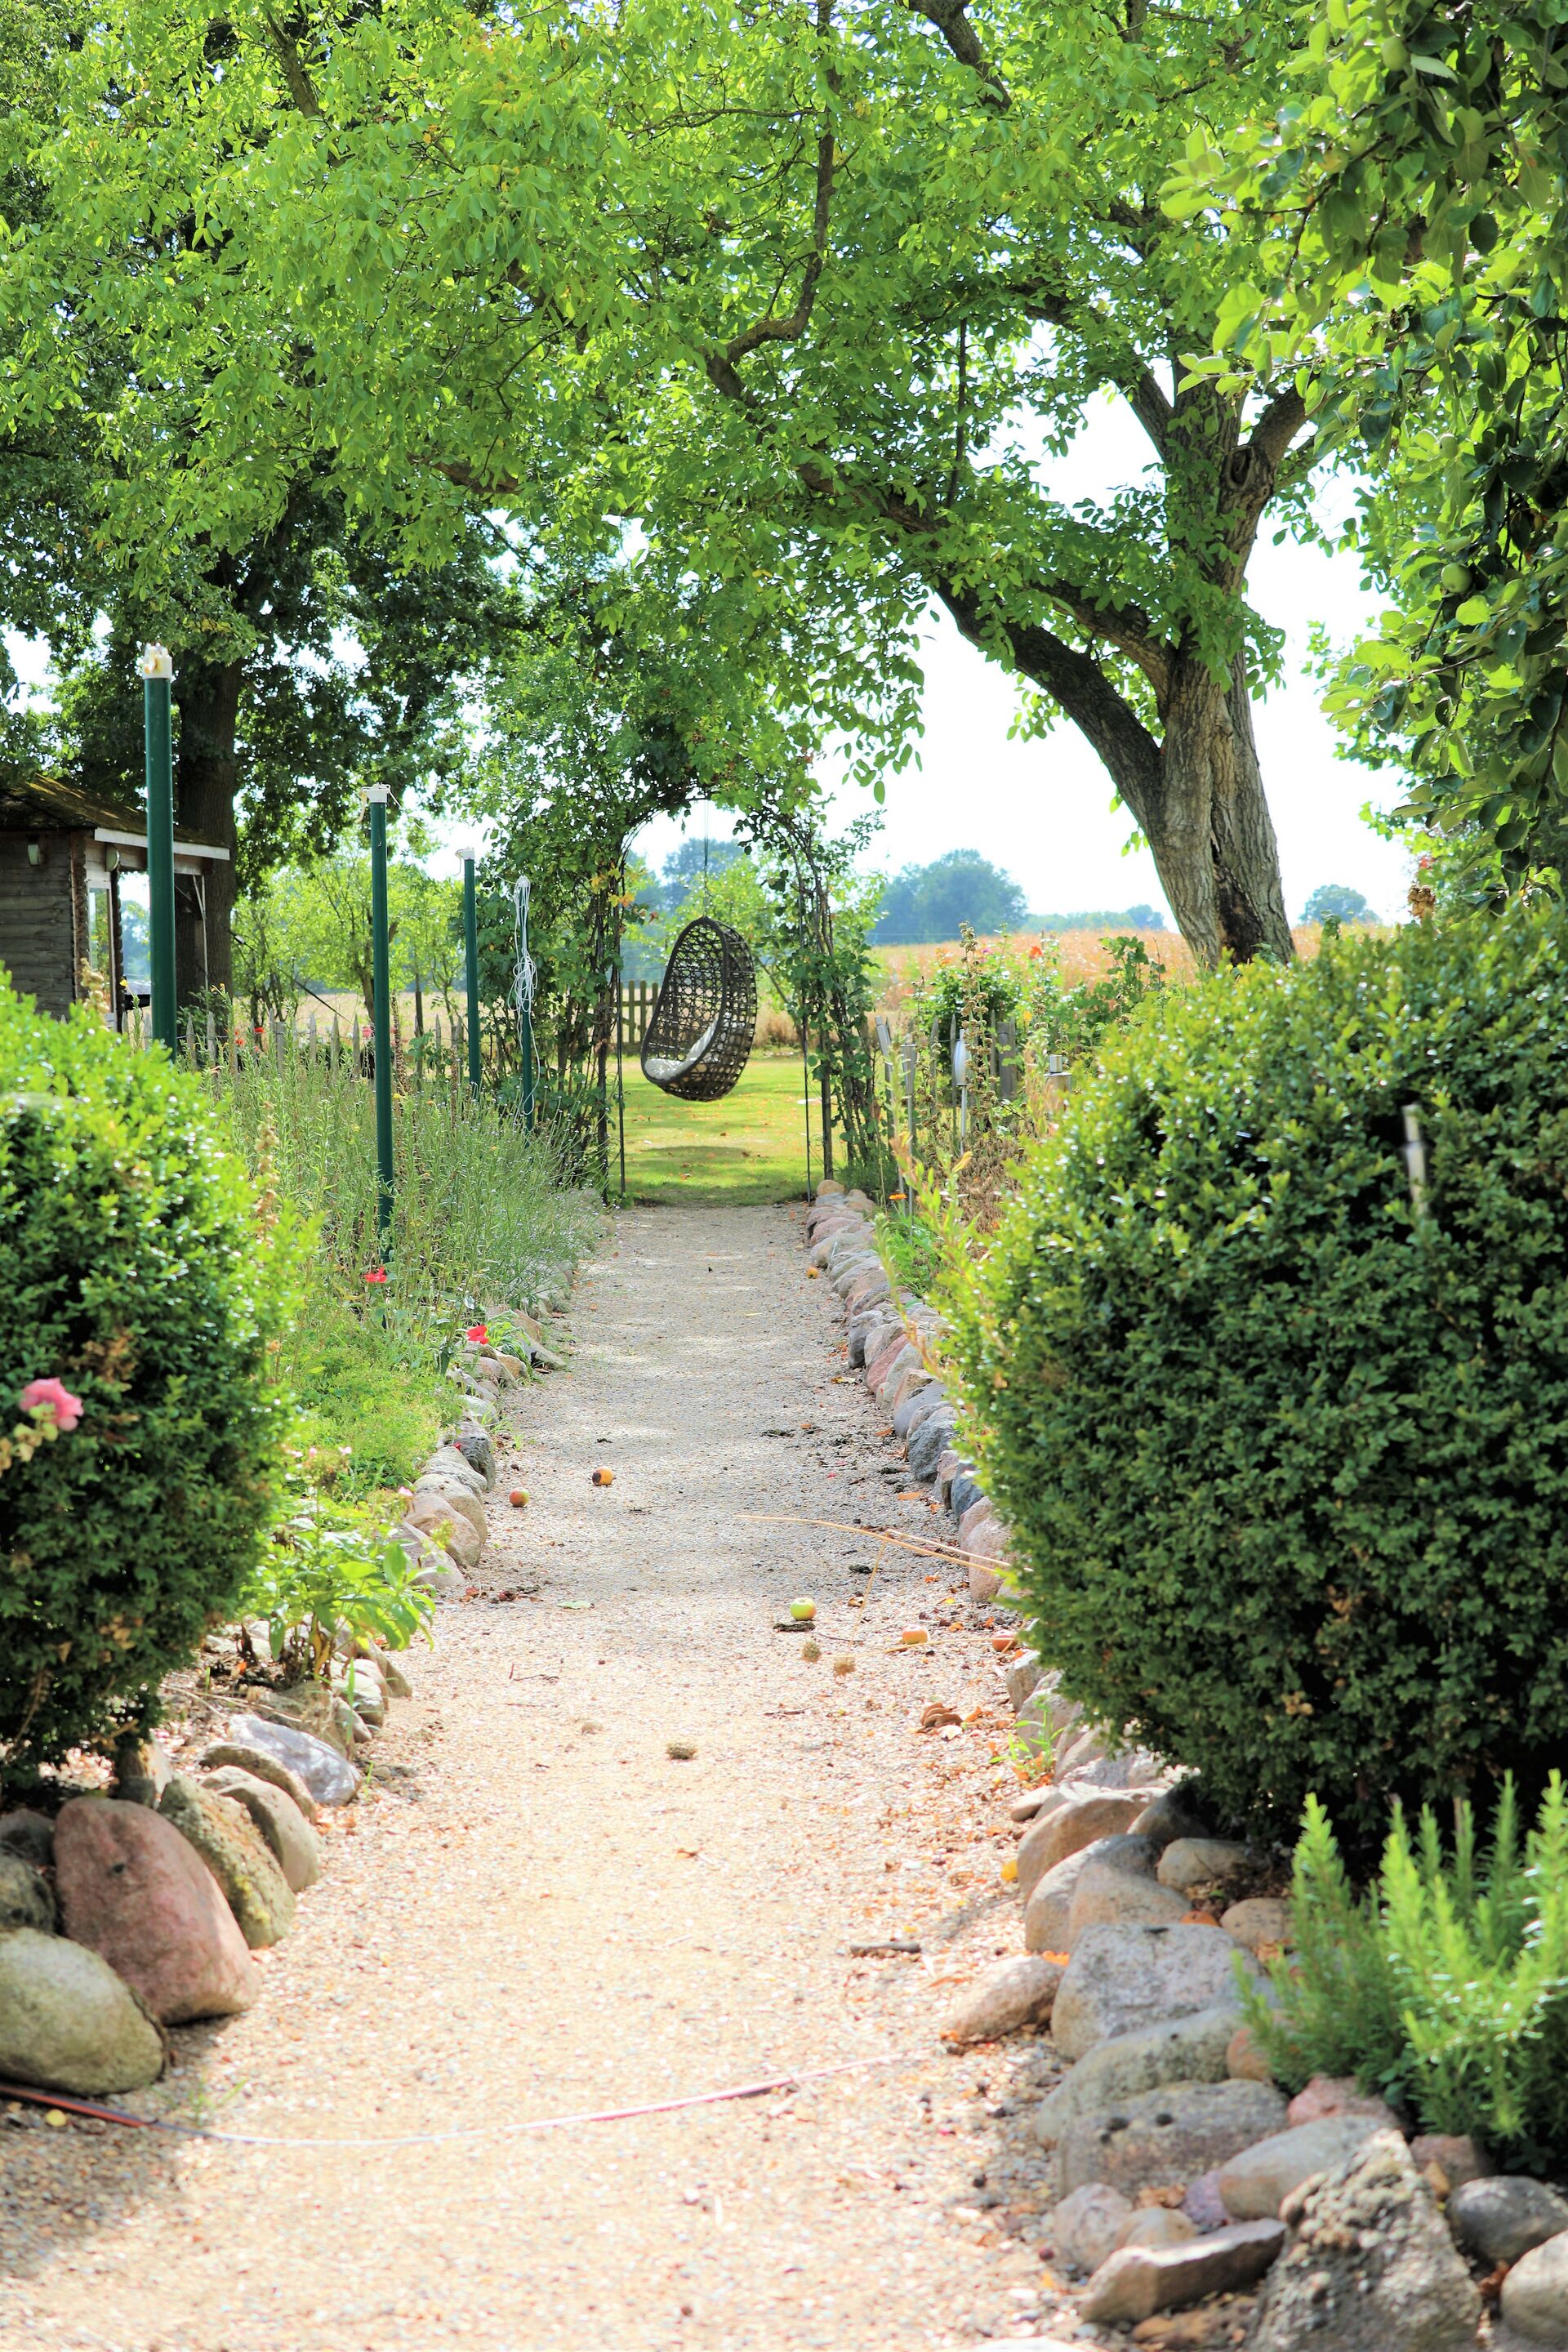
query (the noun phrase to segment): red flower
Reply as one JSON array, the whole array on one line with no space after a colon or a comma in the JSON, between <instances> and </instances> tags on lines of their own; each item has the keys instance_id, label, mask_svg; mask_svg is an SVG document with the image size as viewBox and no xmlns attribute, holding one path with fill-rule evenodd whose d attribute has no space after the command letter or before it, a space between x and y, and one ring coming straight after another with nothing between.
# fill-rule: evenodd
<instances>
[{"instance_id":1,"label":"red flower","mask_svg":"<svg viewBox=\"0 0 1568 2352\"><path fill-rule=\"evenodd\" d=\"M384 1285L388 1278L385 1266L374 1266L365 1271L363 1278L366 1283L372 1285Z\"/></svg>"},{"instance_id":2,"label":"red flower","mask_svg":"<svg viewBox=\"0 0 1568 2352\"><path fill-rule=\"evenodd\" d=\"M488 1326L483 1322L479 1322L467 1328L465 1336L469 1342L483 1344L488 1343Z\"/></svg>"},{"instance_id":3,"label":"red flower","mask_svg":"<svg viewBox=\"0 0 1568 2352\"><path fill-rule=\"evenodd\" d=\"M66 1389L57 1377L36 1379L26 1386L20 1396L21 1410L29 1412L39 1407L47 1408L52 1413L56 1427L62 1433L73 1431L80 1421L84 1409L82 1401Z\"/></svg>"}]
</instances>

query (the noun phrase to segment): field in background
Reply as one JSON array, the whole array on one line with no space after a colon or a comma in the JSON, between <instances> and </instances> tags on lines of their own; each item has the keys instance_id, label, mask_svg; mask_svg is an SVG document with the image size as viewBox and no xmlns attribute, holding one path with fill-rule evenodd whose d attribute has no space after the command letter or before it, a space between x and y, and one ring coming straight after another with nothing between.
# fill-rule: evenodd
<instances>
[{"instance_id":1,"label":"field in background","mask_svg":"<svg viewBox=\"0 0 1568 2352\"><path fill-rule=\"evenodd\" d=\"M704 1195L739 1205L799 1198L805 1188L805 1079L799 1053L762 1051L753 1053L735 1089L721 1101L708 1104L688 1103L666 1095L643 1077L634 1055L627 1057L625 1069L627 1197L650 1202L687 1201ZM811 1154L813 1181L821 1179L820 1110L814 1099ZM618 1171L612 1159L612 1184L618 1183Z\"/></svg>"},{"instance_id":2,"label":"field in background","mask_svg":"<svg viewBox=\"0 0 1568 2352\"><path fill-rule=\"evenodd\" d=\"M1192 950L1178 932L1169 929L1113 933L1089 929L1059 933L1023 932L980 940L986 949L1004 948L1022 959L1038 947L1048 961L1053 957L1064 988L1108 977L1114 967L1104 940L1110 937L1131 936L1138 938L1152 960L1161 964L1173 982L1190 981L1195 970ZM887 983L879 1002L884 1009L892 1009L901 1003L917 973L931 973L941 962L956 961L959 950L956 941L916 946L879 948L873 951ZM1307 960L1316 955L1321 940L1321 925L1295 926L1292 935L1298 954Z\"/></svg>"},{"instance_id":3,"label":"field in background","mask_svg":"<svg viewBox=\"0 0 1568 2352\"><path fill-rule=\"evenodd\" d=\"M625 1055L626 1197L656 1203L707 1197L743 1205L801 1197L806 1181L803 1071L798 1051L779 1050L777 1040L789 1030L784 1015L763 1006L758 1022L758 1043L735 1090L718 1104L690 1104L665 1095L643 1078L633 1046ZM1020 933L982 944L1005 946L1021 958L1042 943L1067 987L1107 976L1113 966L1101 932L1087 930L1058 934ZM874 950L883 981L879 1008L896 1014L916 974L958 956L957 941ZM1165 929L1135 934L1176 984L1194 977L1192 951L1177 933ZM820 1108L813 1096L811 1171L814 1181L822 1176ZM1310 959L1321 945L1321 926L1299 926L1293 934L1299 954ZM366 1026L363 1007L345 993L333 999L346 1040L356 1010ZM618 1192L618 1155L611 1131L611 1186ZM412 999L402 1005L405 1040L412 1031ZM330 1015L318 1004L322 1027L330 1029ZM426 1000L426 1022L432 1024L436 1008Z\"/></svg>"}]
</instances>

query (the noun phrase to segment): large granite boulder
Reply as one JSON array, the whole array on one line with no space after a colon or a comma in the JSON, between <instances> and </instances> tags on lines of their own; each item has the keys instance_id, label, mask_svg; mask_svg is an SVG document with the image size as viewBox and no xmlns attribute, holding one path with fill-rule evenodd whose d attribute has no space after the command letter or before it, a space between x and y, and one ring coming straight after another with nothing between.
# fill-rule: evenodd
<instances>
[{"instance_id":1,"label":"large granite boulder","mask_svg":"<svg viewBox=\"0 0 1568 2352\"><path fill-rule=\"evenodd\" d=\"M1137 2325L1163 2311L1184 2308L1213 2295L1247 2289L1276 2261L1286 2234L1279 2221L1238 2225L1205 2236L1165 2246L1128 2243L1112 2254L1092 2279L1082 2309L1087 2321L1104 2324ZM1220 2339L1206 2334L1211 2344Z\"/></svg>"},{"instance_id":2,"label":"large granite boulder","mask_svg":"<svg viewBox=\"0 0 1568 2352\"><path fill-rule=\"evenodd\" d=\"M0 1848L0 1932L26 1927L51 1934L57 1925L55 1898L41 1871L17 1853Z\"/></svg>"},{"instance_id":3,"label":"large granite boulder","mask_svg":"<svg viewBox=\"0 0 1568 2352\"><path fill-rule=\"evenodd\" d=\"M1482 2300L1440 2217L1435 2200L1398 2134L1384 2131L1365 2141L1347 2160L1286 2199L1280 2217L1290 2230L1289 2248L1269 2275L1247 2341L1248 2352L1474 2352Z\"/></svg>"},{"instance_id":4,"label":"large granite boulder","mask_svg":"<svg viewBox=\"0 0 1568 2352\"><path fill-rule=\"evenodd\" d=\"M1018 1847L1016 1888L1020 1898L1026 1903L1036 1885L1060 1862L1088 1847L1127 1832L1147 1805L1147 1794L1095 1790L1061 1796L1061 1801L1039 1814Z\"/></svg>"},{"instance_id":5,"label":"large granite boulder","mask_svg":"<svg viewBox=\"0 0 1568 2352\"><path fill-rule=\"evenodd\" d=\"M262 1719L304 1734L337 1748L345 1759L352 1761L354 1752L353 1718L345 1702L324 1683L307 1678L294 1684L261 1686L249 1692L253 1712Z\"/></svg>"},{"instance_id":6,"label":"large granite boulder","mask_svg":"<svg viewBox=\"0 0 1568 2352\"><path fill-rule=\"evenodd\" d=\"M1287 2104L1279 2091L1252 2081L1169 2084L1121 2100L1109 2108L1068 2121L1059 2135L1058 2177L1066 2190L1099 2181L1130 2194L1145 2188L1182 2187L1279 2127Z\"/></svg>"},{"instance_id":7,"label":"large granite boulder","mask_svg":"<svg viewBox=\"0 0 1568 2352\"><path fill-rule=\"evenodd\" d=\"M205 1784L213 1793L239 1804L248 1814L275 1857L291 1892L298 1894L317 1882L321 1874L321 1844L315 1830L291 1798L274 1783L236 1767L226 1767L211 1775Z\"/></svg>"},{"instance_id":8,"label":"large granite boulder","mask_svg":"<svg viewBox=\"0 0 1568 2352\"><path fill-rule=\"evenodd\" d=\"M293 1925L296 1900L272 1853L245 1808L176 1773L160 1801L160 1813L185 1838L216 1878L249 1948L264 1948L279 1940Z\"/></svg>"},{"instance_id":9,"label":"large granite boulder","mask_svg":"<svg viewBox=\"0 0 1568 2352\"><path fill-rule=\"evenodd\" d=\"M1160 1850L1154 1842L1131 1833L1105 1838L1084 1851L1084 1865L1078 1877L1069 1911L1067 1949L1072 1952L1090 1927L1104 1925L1175 1925L1184 1918L1189 1906L1184 1896L1159 1884L1154 1872Z\"/></svg>"},{"instance_id":10,"label":"large granite boulder","mask_svg":"<svg viewBox=\"0 0 1568 2352\"><path fill-rule=\"evenodd\" d=\"M201 1855L170 1822L140 1802L83 1798L66 1803L58 1818L56 1840L57 1878L65 1927L70 1937L98 1953L135 1991L155 2017L168 2024L239 2013L255 2002L261 1979L222 1891Z\"/></svg>"},{"instance_id":11,"label":"large granite boulder","mask_svg":"<svg viewBox=\"0 0 1568 2352\"><path fill-rule=\"evenodd\" d=\"M25 1927L0 1935L0 2077L86 2097L102 2097L144 2088L162 2074L165 2052L161 2032L126 1984L100 1955L74 1941Z\"/></svg>"},{"instance_id":12,"label":"large granite boulder","mask_svg":"<svg viewBox=\"0 0 1568 2352\"><path fill-rule=\"evenodd\" d=\"M1227 2079L1227 2050L1237 2027L1237 2010L1225 2004L1098 2042L1040 2103L1031 2121L1031 2131L1042 2146L1054 2146L1069 2122L1102 2111L1116 2102L1173 2084L1215 2083Z\"/></svg>"},{"instance_id":13,"label":"large granite boulder","mask_svg":"<svg viewBox=\"0 0 1568 2352\"><path fill-rule=\"evenodd\" d=\"M1053 2011L1052 2035L1060 2053L1077 2060L1101 2041L1200 2010L1239 2002L1237 1969L1261 1978L1257 1963L1217 1927L1177 1923L1169 1927L1102 1925L1087 1928L1075 1948Z\"/></svg>"},{"instance_id":14,"label":"large granite boulder","mask_svg":"<svg viewBox=\"0 0 1568 2352\"><path fill-rule=\"evenodd\" d=\"M1033 2025L1047 2024L1063 1970L1060 1962L1039 1956L1021 1955L998 1960L963 1990L952 2006L943 2028L943 2038L961 2043L994 2039Z\"/></svg>"},{"instance_id":15,"label":"large granite boulder","mask_svg":"<svg viewBox=\"0 0 1568 2352\"><path fill-rule=\"evenodd\" d=\"M307 1733L253 1716L240 1716L229 1721L224 1740L205 1753L203 1763L236 1762L263 1777L269 1777L251 1757L270 1759L294 1776L314 1803L332 1808L350 1802L359 1792L360 1776L337 1748Z\"/></svg>"},{"instance_id":16,"label":"large granite boulder","mask_svg":"<svg viewBox=\"0 0 1568 2352\"><path fill-rule=\"evenodd\" d=\"M1541 2242L1522 2255L1507 2274L1501 2288L1501 2311L1506 2326L1531 2344L1550 2347L1552 2352L1562 2352L1568 2344L1568 2231Z\"/></svg>"},{"instance_id":17,"label":"large granite boulder","mask_svg":"<svg viewBox=\"0 0 1568 2352\"><path fill-rule=\"evenodd\" d=\"M1218 2190L1227 2213L1237 2221L1276 2217L1286 2197L1308 2180L1343 2163L1364 2143L1388 2126L1375 2117L1339 2113L1284 2129L1279 2127L1219 2167Z\"/></svg>"},{"instance_id":18,"label":"large granite boulder","mask_svg":"<svg viewBox=\"0 0 1568 2352\"><path fill-rule=\"evenodd\" d=\"M1500 2264L1512 2264L1535 2247L1568 2230L1568 2200L1542 2181L1525 2175L1500 2175L1463 2183L1453 2190L1446 2208L1447 2223L1461 2250L1490 2270Z\"/></svg>"}]
</instances>

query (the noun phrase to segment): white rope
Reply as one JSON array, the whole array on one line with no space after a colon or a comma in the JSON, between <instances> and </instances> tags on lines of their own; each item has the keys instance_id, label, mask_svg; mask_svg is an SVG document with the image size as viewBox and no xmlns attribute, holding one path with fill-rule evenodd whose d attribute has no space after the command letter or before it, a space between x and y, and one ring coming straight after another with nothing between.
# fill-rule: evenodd
<instances>
[{"instance_id":1,"label":"white rope","mask_svg":"<svg viewBox=\"0 0 1568 2352\"><path fill-rule=\"evenodd\" d=\"M531 901L531 884L527 877L520 877L514 887L514 974L512 994L521 1043L524 1024L531 1013L535 999L536 968L528 949L528 922Z\"/></svg>"}]
</instances>

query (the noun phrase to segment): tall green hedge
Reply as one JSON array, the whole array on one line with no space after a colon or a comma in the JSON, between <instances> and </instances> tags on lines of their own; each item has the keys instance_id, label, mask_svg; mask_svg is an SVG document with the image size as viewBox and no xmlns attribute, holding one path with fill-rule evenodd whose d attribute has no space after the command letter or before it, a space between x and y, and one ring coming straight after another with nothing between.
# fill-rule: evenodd
<instances>
[{"instance_id":1,"label":"tall green hedge","mask_svg":"<svg viewBox=\"0 0 1568 2352\"><path fill-rule=\"evenodd\" d=\"M984 1477L1016 1532L1024 1590L1044 1654L1087 1706L1200 1773L1227 1819L1293 1834L1310 1790L1363 1848L1382 1843L1389 1803L1487 1792L1510 1767L1529 1790L1568 1755L1568 930L1560 918L1516 916L1479 935L1417 929L1330 941L1311 965L1235 971L1176 992L1105 1055L1105 1066L1033 1164L992 1257L955 1312ZM1403 1149L1403 1108L1418 1106L1429 1189L1416 1204Z\"/></svg>"},{"instance_id":2,"label":"tall green hedge","mask_svg":"<svg viewBox=\"0 0 1568 2352\"><path fill-rule=\"evenodd\" d=\"M0 1772L11 1777L127 1717L152 1720L160 1677L195 1654L205 1630L230 1608L270 1515L287 1409L265 1358L288 1307L283 1253L256 1222L252 1192L237 1160L223 1150L197 1078L174 1070L161 1054L136 1054L84 1012L61 1024L39 1014L0 976ZM83 1405L79 1424L31 1452L12 1434L37 1427L20 1402L34 1380L57 1381Z\"/></svg>"}]
</instances>

